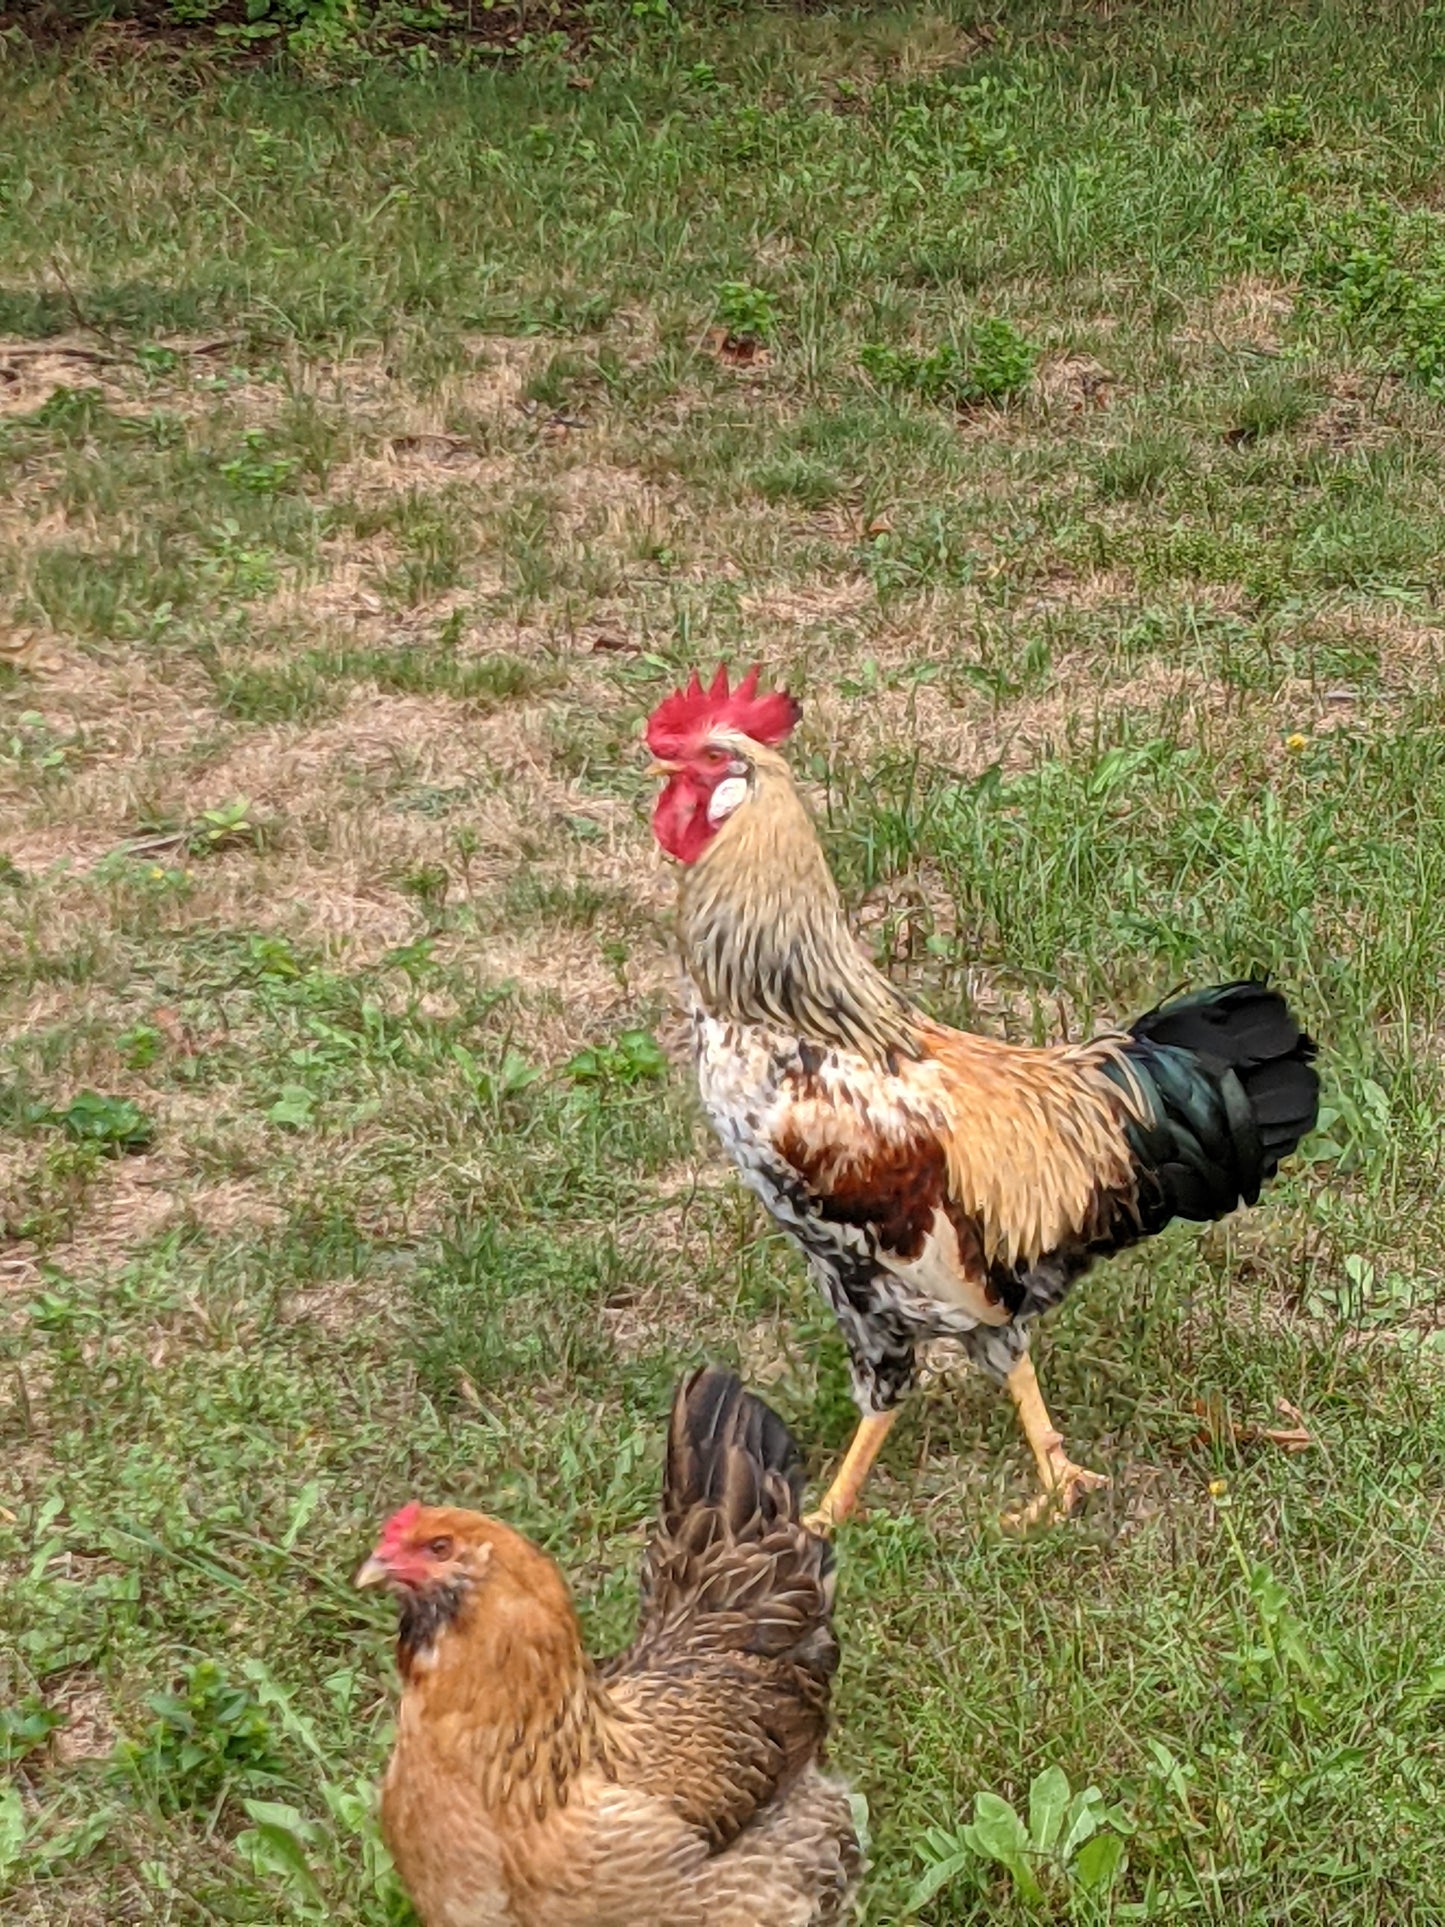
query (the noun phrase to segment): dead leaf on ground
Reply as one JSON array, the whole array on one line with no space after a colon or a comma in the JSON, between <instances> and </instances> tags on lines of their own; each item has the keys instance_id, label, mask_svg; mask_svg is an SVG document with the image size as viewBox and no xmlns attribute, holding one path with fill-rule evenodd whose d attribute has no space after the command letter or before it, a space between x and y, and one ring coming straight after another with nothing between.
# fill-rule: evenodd
<instances>
[{"instance_id":1,"label":"dead leaf on ground","mask_svg":"<svg viewBox=\"0 0 1445 1927\"><path fill-rule=\"evenodd\" d=\"M562 440L569 432L585 429L588 425L586 418L560 410L548 414L541 424L541 433L546 440ZM537 419L541 412L541 405L532 398L524 398L517 403L520 411L530 419Z\"/></svg>"},{"instance_id":2,"label":"dead leaf on ground","mask_svg":"<svg viewBox=\"0 0 1445 1927\"><path fill-rule=\"evenodd\" d=\"M1235 1443L1250 1444L1269 1443L1291 1454L1313 1448L1315 1442L1300 1410L1288 1400L1278 1396L1275 1402L1276 1411L1293 1422L1288 1426L1265 1426L1235 1421L1230 1415L1222 1400L1217 1395L1207 1399L1195 1399L1194 1410L1205 1423L1198 1436L1199 1443L1212 1444L1227 1434Z\"/></svg>"},{"instance_id":3,"label":"dead leaf on ground","mask_svg":"<svg viewBox=\"0 0 1445 1927\"><path fill-rule=\"evenodd\" d=\"M736 367L760 368L770 365L772 357L769 348L755 337L733 334L720 325L708 329L705 339L706 350L725 365Z\"/></svg>"},{"instance_id":4,"label":"dead leaf on ground","mask_svg":"<svg viewBox=\"0 0 1445 1927\"><path fill-rule=\"evenodd\" d=\"M442 462L471 456L474 452L472 443L466 438L437 433L433 434L409 434L393 437L386 445L386 451L390 456L412 455L427 460Z\"/></svg>"},{"instance_id":5,"label":"dead leaf on ground","mask_svg":"<svg viewBox=\"0 0 1445 1927\"><path fill-rule=\"evenodd\" d=\"M1311 1448L1315 1443L1300 1410L1288 1400L1281 1397L1276 1399L1276 1411L1293 1422L1288 1428L1261 1428L1259 1436L1287 1451L1296 1452Z\"/></svg>"},{"instance_id":6,"label":"dead leaf on ground","mask_svg":"<svg viewBox=\"0 0 1445 1927\"><path fill-rule=\"evenodd\" d=\"M31 629L12 629L0 624L0 663L15 669L37 670L56 666L56 657L47 648L39 633Z\"/></svg>"},{"instance_id":7,"label":"dead leaf on ground","mask_svg":"<svg viewBox=\"0 0 1445 1927\"><path fill-rule=\"evenodd\" d=\"M213 1048L227 1040L223 1031L214 1032L204 1041L200 1040L173 1008L164 1005L155 1007L150 1014L150 1022L165 1038L179 1056L198 1057L206 1048Z\"/></svg>"}]
</instances>

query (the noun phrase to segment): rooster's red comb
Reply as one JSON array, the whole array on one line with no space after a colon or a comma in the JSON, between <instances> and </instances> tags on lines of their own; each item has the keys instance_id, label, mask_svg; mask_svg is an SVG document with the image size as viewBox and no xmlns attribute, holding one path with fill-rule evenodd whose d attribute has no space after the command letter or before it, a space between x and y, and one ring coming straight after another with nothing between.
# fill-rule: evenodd
<instances>
[{"instance_id":1,"label":"rooster's red comb","mask_svg":"<svg viewBox=\"0 0 1445 1927\"><path fill-rule=\"evenodd\" d=\"M784 690L758 694L759 666L754 665L731 691L726 664L720 666L710 687L705 690L695 669L686 687L673 692L658 705L647 722L646 741L654 755L665 758L679 758L698 746L710 733L721 728L734 731L768 747L777 746L791 733L801 714L801 704Z\"/></svg>"}]
</instances>

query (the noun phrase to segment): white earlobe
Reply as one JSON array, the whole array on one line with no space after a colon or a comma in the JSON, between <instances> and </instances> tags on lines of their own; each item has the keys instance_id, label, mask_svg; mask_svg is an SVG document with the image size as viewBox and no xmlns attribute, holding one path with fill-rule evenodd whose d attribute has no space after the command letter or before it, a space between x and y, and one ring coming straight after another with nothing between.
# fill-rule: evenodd
<instances>
[{"instance_id":1,"label":"white earlobe","mask_svg":"<svg viewBox=\"0 0 1445 1927\"><path fill-rule=\"evenodd\" d=\"M715 787L710 796L707 812L709 822L715 825L720 823L736 809L746 797L749 784L744 776L727 777Z\"/></svg>"}]
</instances>

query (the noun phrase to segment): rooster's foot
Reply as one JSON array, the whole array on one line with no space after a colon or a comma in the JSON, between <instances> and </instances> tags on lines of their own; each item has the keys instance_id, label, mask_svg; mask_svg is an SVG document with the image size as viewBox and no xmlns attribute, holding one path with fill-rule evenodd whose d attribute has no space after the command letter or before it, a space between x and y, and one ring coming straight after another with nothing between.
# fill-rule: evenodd
<instances>
[{"instance_id":1,"label":"rooster's foot","mask_svg":"<svg viewBox=\"0 0 1445 1927\"><path fill-rule=\"evenodd\" d=\"M1024 1532L1041 1523L1053 1523L1069 1517L1085 1492L1106 1487L1111 1483L1107 1476L1074 1464L1058 1448L1050 1454L1048 1479L1043 1488L1029 1504L1003 1516L1003 1525L1013 1531Z\"/></svg>"}]
</instances>

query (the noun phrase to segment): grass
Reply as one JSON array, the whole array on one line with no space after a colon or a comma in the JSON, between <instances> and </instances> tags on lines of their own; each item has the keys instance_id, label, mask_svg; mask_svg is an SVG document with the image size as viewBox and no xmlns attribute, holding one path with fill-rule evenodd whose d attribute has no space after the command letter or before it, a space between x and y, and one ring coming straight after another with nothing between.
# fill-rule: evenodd
<instances>
[{"instance_id":1,"label":"grass","mask_svg":"<svg viewBox=\"0 0 1445 1927\"><path fill-rule=\"evenodd\" d=\"M4 1437L0 1877L15 1922L404 1920L370 1817L389 1721L386 1618L347 1584L381 1515L411 1494L487 1505L563 1558L599 1648L625 1638L670 1384L704 1354L737 1361L789 1418L822 1477L851 1422L840 1348L797 1263L755 1216L695 1115L636 729L651 702L692 663L760 655L807 699L799 753L866 940L943 1014L1026 1039L1138 1009L1179 981L1271 969L1324 1042L1327 1119L1262 1209L1200 1236L1172 1234L1090 1278L1038 1348L1069 1442L1115 1481L1084 1521L1019 1544L997 1527L1027 1468L1003 1401L961 1378L916 1401L890 1441L869 1517L843 1534L836 1759L870 1802L869 1921L1437 1922L1444 1679L1440 1156L1445 755L1441 629L1445 82L1432 9L958 7L649 14L581 57L334 78L92 41L87 59L10 52L0 74L0 842ZM1072 1851L1054 1767L1120 1850ZM1314 1444L1293 1456L1265 1440L1286 1399Z\"/></svg>"}]
</instances>

